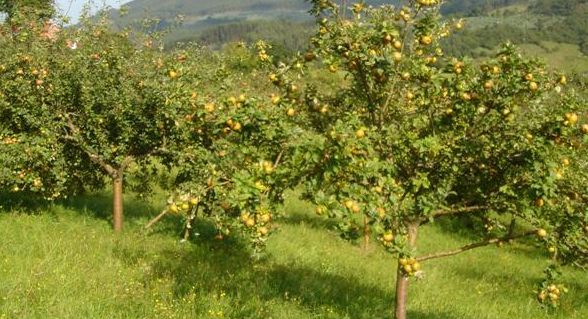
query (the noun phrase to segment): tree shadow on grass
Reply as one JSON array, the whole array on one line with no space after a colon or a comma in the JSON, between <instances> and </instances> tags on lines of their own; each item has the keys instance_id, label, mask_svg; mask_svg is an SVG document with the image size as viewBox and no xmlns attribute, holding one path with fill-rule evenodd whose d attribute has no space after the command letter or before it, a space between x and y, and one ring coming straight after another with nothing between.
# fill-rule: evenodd
<instances>
[{"instance_id":1,"label":"tree shadow on grass","mask_svg":"<svg viewBox=\"0 0 588 319\"><path fill-rule=\"evenodd\" d=\"M39 213L44 210L51 205L51 203L36 195L31 193L21 192L11 193L13 192L0 192L0 211L5 212L12 212L16 211L20 213L24 213L33 214Z\"/></svg>"},{"instance_id":2,"label":"tree shadow on grass","mask_svg":"<svg viewBox=\"0 0 588 319\"><path fill-rule=\"evenodd\" d=\"M71 198L62 200L56 203L67 208L96 219L102 219L112 224L112 194L107 192L95 192L90 194L76 196ZM162 208L152 204L147 200L143 200L131 194L127 194L124 199L124 228L142 228L152 218L156 216L161 212ZM180 216L172 215L167 214L157 224L152 227L152 232L178 235L181 229L182 222Z\"/></svg>"},{"instance_id":3,"label":"tree shadow on grass","mask_svg":"<svg viewBox=\"0 0 588 319\"><path fill-rule=\"evenodd\" d=\"M335 229L337 225L337 221L333 219L328 219L318 216L300 212L295 212L279 218L279 222L294 225L303 225L315 229Z\"/></svg>"},{"instance_id":4,"label":"tree shadow on grass","mask_svg":"<svg viewBox=\"0 0 588 319\"><path fill-rule=\"evenodd\" d=\"M438 229L445 234L463 240L464 244L478 242L487 239L480 236L483 232L484 224L480 219L472 216L461 216L463 217L452 219L442 219L438 220L433 224L429 226ZM534 237L530 236L528 237L520 238L513 242L514 246L504 242L505 247L512 253L522 254L528 257L536 259L543 259L548 257L546 248L542 249L538 247L537 242ZM530 230L517 224L515 228L515 234ZM505 236L504 232L501 234L495 234L492 236Z\"/></svg>"},{"instance_id":5,"label":"tree shadow on grass","mask_svg":"<svg viewBox=\"0 0 588 319\"><path fill-rule=\"evenodd\" d=\"M222 293L230 300L231 313L226 316L233 318L259 318L259 307L267 308L266 304L287 303L302 308L307 313L326 316L328 309L349 318L391 318L395 292L361 282L361 277L340 275L321 271L293 263L289 264L276 264L270 256L260 261L253 261L244 243L237 238L219 241L207 237L197 239L180 250L168 249L158 253L158 257L151 262L149 271L145 273L144 281L146 285L164 278L173 281L173 297L178 300L192 293L202 296L216 296ZM457 319L457 316L447 313L426 314L416 311L410 311L410 318L432 319L437 318ZM126 251L120 251L117 255L129 262L140 259Z\"/></svg>"}]
</instances>

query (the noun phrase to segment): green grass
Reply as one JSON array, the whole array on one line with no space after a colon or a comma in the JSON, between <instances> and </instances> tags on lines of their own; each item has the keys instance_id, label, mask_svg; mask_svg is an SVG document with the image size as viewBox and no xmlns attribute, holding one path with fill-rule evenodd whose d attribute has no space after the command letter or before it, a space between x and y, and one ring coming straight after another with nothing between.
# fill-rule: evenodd
<instances>
[{"instance_id":1,"label":"green grass","mask_svg":"<svg viewBox=\"0 0 588 319\"><path fill-rule=\"evenodd\" d=\"M572 73L583 74L588 72L588 57L581 52L579 46L574 44L561 43L545 41L540 43L540 45L532 44L524 44L520 46L522 51L527 55L537 57L547 62L550 68L556 70L564 71L568 73L574 72Z\"/></svg>"},{"instance_id":2,"label":"green grass","mask_svg":"<svg viewBox=\"0 0 588 319\"><path fill-rule=\"evenodd\" d=\"M198 227L201 235L191 243L179 243L179 219L167 218L156 226L153 232L147 234L140 228L158 209L133 200L127 201L127 222L125 232L119 236L112 234L107 217L109 196L100 195L81 198L43 209L43 214L0 212L0 318L327 318L391 318L395 271L394 260L374 245L368 253L341 239L333 232L325 230L329 223L311 214L309 205L292 198L288 200L289 215L280 220L278 231L269 242L267 259L256 263L251 261L237 239L221 242L213 240L209 227ZM562 280L570 289L559 310L545 310L535 303L533 289L547 263L547 255L529 245L516 244L499 249L491 247L424 264L425 278L411 285L408 308L410 318L588 318L588 273L577 270L567 272ZM422 252L459 245L467 241L467 234L452 233L452 227L427 226L421 233L419 242Z\"/></svg>"}]
</instances>

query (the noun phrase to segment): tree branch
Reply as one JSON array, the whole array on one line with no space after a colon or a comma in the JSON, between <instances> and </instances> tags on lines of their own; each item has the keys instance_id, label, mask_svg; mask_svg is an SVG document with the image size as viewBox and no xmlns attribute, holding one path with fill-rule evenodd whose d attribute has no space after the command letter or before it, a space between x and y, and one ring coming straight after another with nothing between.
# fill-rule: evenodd
<instances>
[{"instance_id":1,"label":"tree branch","mask_svg":"<svg viewBox=\"0 0 588 319\"><path fill-rule=\"evenodd\" d=\"M68 127L73 135L67 134L64 137L65 139L73 142L85 152L89 156L90 160L104 169L107 173L109 175L113 177L117 175L117 170L113 168L113 166L107 163L95 152L90 148L80 141L79 134L80 130L73 122L68 114L66 114L65 117L67 121L66 122L67 127Z\"/></svg>"},{"instance_id":2,"label":"tree branch","mask_svg":"<svg viewBox=\"0 0 588 319\"><path fill-rule=\"evenodd\" d=\"M279 164L283 155L283 150L281 150L276 159L273 165L274 170Z\"/></svg>"},{"instance_id":3,"label":"tree branch","mask_svg":"<svg viewBox=\"0 0 588 319\"><path fill-rule=\"evenodd\" d=\"M168 211L167 209L164 209L161 213L148 222L144 227L145 229L149 229L150 228L156 223L165 215L169 212Z\"/></svg>"},{"instance_id":4,"label":"tree branch","mask_svg":"<svg viewBox=\"0 0 588 319\"><path fill-rule=\"evenodd\" d=\"M468 207L464 207L453 209L441 209L433 212L432 219L439 218L439 217L455 215L459 214L472 212L481 210L488 209L488 206L466 206ZM429 222L429 219L421 221L421 225L425 224Z\"/></svg>"},{"instance_id":5,"label":"tree branch","mask_svg":"<svg viewBox=\"0 0 588 319\"><path fill-rule=\"evenodd\" d=\"M456 255L473 249L497 243L516 239L524 237L535 234L537 232L535 231L529 231L516 235L505 235L507 236L493 238L478 242L469 244L456 249L452 250L425 255L416 258L416 260L420 262L432 259L440 258L450 256Z\"/></svg>"}]
</instances>

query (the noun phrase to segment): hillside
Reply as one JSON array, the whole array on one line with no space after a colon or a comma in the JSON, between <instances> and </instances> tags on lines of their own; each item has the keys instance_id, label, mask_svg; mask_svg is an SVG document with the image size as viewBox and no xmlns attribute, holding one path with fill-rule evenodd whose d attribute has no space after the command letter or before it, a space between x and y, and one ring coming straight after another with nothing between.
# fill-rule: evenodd
<instances>
[{"instance_id":1,"label":"hillside","mask_svg":"<svg viewBox=\"0 0 588 319\"><path fill-rule=\"evenodd\" d=\"M452 54L478 57L488 55L501 43L508 40L527 48L529 53L545 58L551 59L558 50L541 48L557 46L565 47L566 56L573 59L563 61L563 69L583 73L588 70L588 0L448 0L442 8L442 13L447 16L464 18L468 27L450 42L445 44L446 49ZM239 41L250 42L260 38L268 40L283 52L289 52L305 49L308 37L313 31L312 21L307 12L311 5L306 0L201 0L197 1L183 0L158 1L154 0L134 0L128 4L127 14L121 17L113 11L112 15L117 24L122 26L136 23L147 17L160 19L158 27L163 28L171 26L179 15L183 21L180 27L173 27L165 40L169 46L179 42L197 41L218 49L225 43ZM372 5L391 4L396 5L402 1L390 0L373 0L365 2Z\"/></svg>"}]
</instances>

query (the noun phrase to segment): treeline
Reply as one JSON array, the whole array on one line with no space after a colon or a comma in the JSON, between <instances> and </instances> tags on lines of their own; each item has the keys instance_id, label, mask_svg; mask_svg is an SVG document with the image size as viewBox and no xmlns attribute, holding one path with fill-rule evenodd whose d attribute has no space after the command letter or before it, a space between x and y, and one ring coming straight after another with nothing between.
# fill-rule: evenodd
<instances>
[{"instance_id":1,"label":"treeline","mask_svg":"<svg viewBox=\"0 0 588 319\"><path fill-rule=\"evenodd\" d=\"M503 7L521 3L528 3L528 0L452 0L446 2L441 9L442 13L446 15L450 15L473 16L485 15L495 10L499 9Z\"/></svg>"},{"instance_id":2,"label":"treeline","mask_svg":"<svg viewBox=\"0 0 588 319\"><path fill-rule=\"evenodd\" d=\"M550 15L561 15L566 16L575 14L577 9L585 8L588 4L588 0L538 0L530 6L530 11L537 14Z\"/></svg>"},{"instance_id":3,"label":"treeline","mask_svg":"<svg viewBox=\"0 0 588 319\"><path fill-rule=\"evenodd\" d=\"M258 40L262 39L272 44L274 48L273 54L281 55L303 50L309 45L308 41L314 30L314 25L312 21L300 22L268 20L258 20L256 21L244 21L212 27L202 32L188 34L183 38L177 39L176 42L184 42L195 41L214 49L221 48L225 43L240 42L253 43Z\"/></svg>"},{"instance_id":4,"label":"treeline","mask_svg":"<svg viewBox=\"0 0 588 319\"><path fill-rule=\"evenodd\" d=\"M456 36L445 42L445 49L451 54L459 56L483 55L485 50L493 50L504 41L508 40L516 44L530 43L539 44L543 41L550 41L575 44L579 46L582 52L588 56L588 0L541 0L530 4L529 13L546 16L560 15L561 19L539 18L534 28L519 27L511 24L496 24L477 29L466 29ZM237 21L219 24L202 31L182 30L181 36L175 37L172 42L186 42L195 41L217 50L227 43L243 41L248 43L252 43L259 39L264 39L274 45L274 55L286 55L306 49L308 45L308 39L314 31L313 23L309 21L263 20L254 21ZM446 3L442 10L447 15L483 15L505 6L528 3L528 0L453 0ZM377 1L371 1L375 6ZM478 48L483 50L474 50Z\"/></svg>"}]
</instances>

